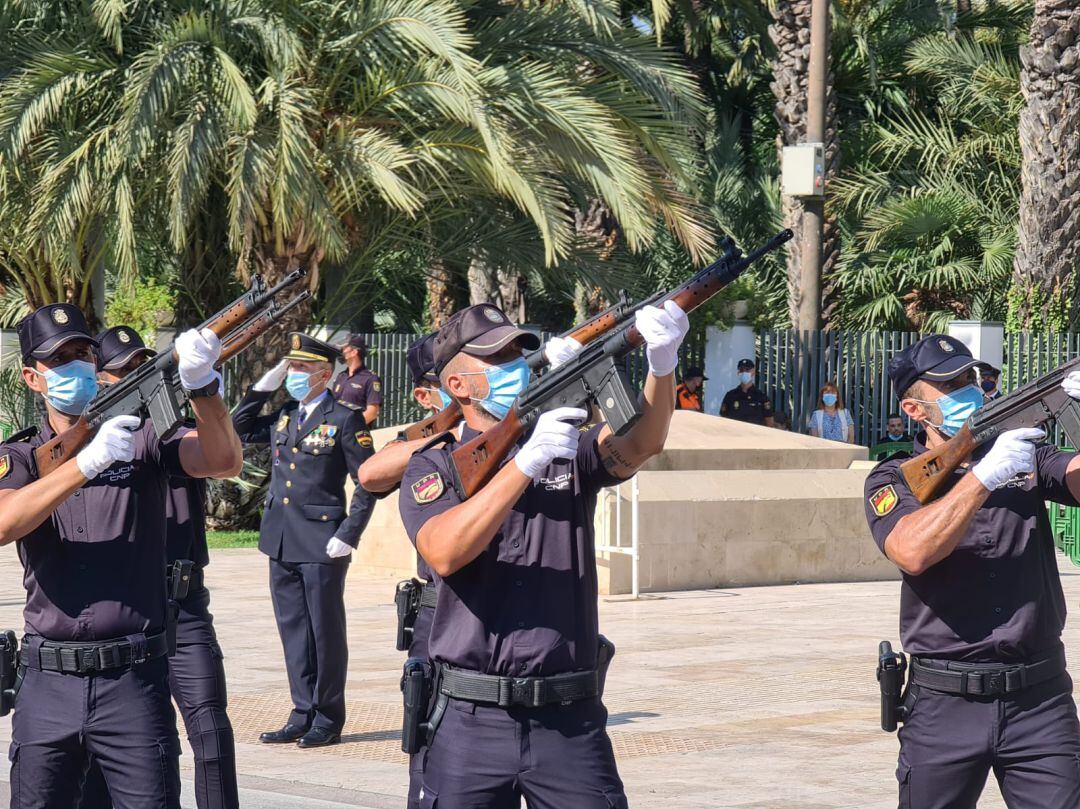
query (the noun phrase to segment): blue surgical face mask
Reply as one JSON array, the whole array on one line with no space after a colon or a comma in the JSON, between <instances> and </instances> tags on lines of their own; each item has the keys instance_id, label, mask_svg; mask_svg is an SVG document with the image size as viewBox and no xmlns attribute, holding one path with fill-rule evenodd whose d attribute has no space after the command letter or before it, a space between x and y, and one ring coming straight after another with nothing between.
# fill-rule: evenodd
<instances>
[{"instance_id":1,"label":"blue surgical face mask","mask_svg":"<svg viewBox=\"0 0 1080 809\"><path fill-rule=\"evenodd\" d=\"M293 371L291 370L287 372L285 385L286 389L290 396L299 401L303 401L311 393L310 374L300 371Z\"/></svg>"},{"instance_id":2,"label":"blue surgical face mask","mask_svg":"<svg viewBox=\"0 0 1080 809\"><path fill-rule=\"evenodd\" d=\"M68 415L81 415L98 390L95 366L87 361L73 360L60 366L42 372L34 371L44 378L47 384L46 400L57 410Z\"/></svg>"},{"instance_id":3,"label":"blue surgical face mask","mask_svg":"<svg viewBox=\"0 0 1080 809\"><path fill-rule=\"evenodd\" d=\"M450 406L452 399L440 388L426 387L421 389L428 391L428 392L437 394L440 400L441 404L438 410L440 411L445 409Z\"/></svg>"},{"instance_id":4,"label":"blue surgical face mask","mask_svg":"<svg viewBox=\"0 0 1080 809\"><path fill-rule=\"evenodd\" d=\"M739 372L738 376L740 384L749 384L753 378L752 373L748 372Z\"/></svg>"},{"instance_id":5,"label":"blue surgical face mask","mask_svg":"<svg viewBox=\"0 0 1080 809\"><path fill-rule=\"evenodd\" d=\"M836 405L838 397L836 393L824 393L822 396L822 400L825 405L830 407Z\"/></svg>"},{"instance_id":6,"label":"blue surgical face mask","mask_svg":"<svg viewBox=\"0 0 1080 809\"><path fill-rule=\"evenodd\" d=\"M941 411L942 415L942 421L940 425L931 424L943 434L950 437L956 434L968 419L984 405L983 393L980 387L974 384L970 384L939 398L935 402ZM924 400L915 400L925 404Z\"/></svg>"},{"instance_id":7,"label":"blue surgical face mask","mask_svg":"<svg viewBox=\"0 0 1080 809\"><path fill-rule=\"evenodd\" d=\"M492 415L500 420L506 416L515 399L527 386L530 378L530 369L524 358L518 358L508 363L491 367L482 372L468 372L460 375L485 374L489 388L486 398L473 400L476 404Z\"/></svg>"}]
</instances>

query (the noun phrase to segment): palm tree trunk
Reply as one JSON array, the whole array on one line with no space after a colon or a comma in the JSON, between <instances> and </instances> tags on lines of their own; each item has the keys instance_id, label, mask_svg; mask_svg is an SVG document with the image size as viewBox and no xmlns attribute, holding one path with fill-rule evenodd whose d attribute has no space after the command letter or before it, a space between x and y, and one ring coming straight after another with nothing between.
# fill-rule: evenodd
<instances>
[{"instance_id":1,"label":"palm tree trunk","mask_svg":"<svg viewBox=\"0 0 1080 809\"><path fill-rule=\"evenodd\" d=\"M492 303L502 309L507 316L518 323L526 322L526 296L527 282L523 276L489 264L486 256L481 252L477 252L471 259L467 273L470 306L481 303Z\"/></svg>"},{"instance_id":2,"label":"palm tree trunk","mask_svg":"<svg viewBox=\"0 0 1080 809\"><path fill-rule=\"evenodd\" d=\"M450 267L442 257L432 257L426 276L428 320L428 327L433 330L441 328L461 306L459 286Z\"/></svg>"},{"instance_id":3,"label":"palm tree trunk","mask_svg":"<svg viewBox=\"0 0 1080 809\"><path fill-rule=\"evenodd\" d=\"M772 12L775 23L768 28L777 52L773 65L773 78L771 88L776 99L775 116L780 129L777 138L778 158L784 146L805 142L807 122L808 73L809 69L811 0L778 0ZM803 205L797 198L782 196L782 208L785 225L795 231L795 237L787 244L788 300L789 320L797 324L801 296L801 246ZM838 224L835 215L827 214L825 219L822 258L822 319L827 329L835 306L835 292L829 278L839 256L840 247ZM839 170L839 145L837 135L837 104L833 76L830 70L828 79L826 108L825 177L826 189Z\"/></svg>"},{"instance_id":4,"label":"palm tree trunk","mask_svg":"<svg viewBox=\"0 0 1080 809\"><path fill-rule=\"evenodd\" d=\"M1080 263L1080 219L1076 216L1080 199L1080 9L1073 0L1036 0L1029 44L1021 49L1021 88L1027 104L1020 116L1019 132L1023 159L1018 241L1010 299L1011 321L1022 328L1063 330L1075 323L1078 315L1077 268Z\"/></svg>"},{"instance_id":5,"label":"palm tree trunk","mask_svg":"<svg viewBox=\"0 0 1080 809\"><path fill-rule=\"evenodd\" d=\"M594 250L601 261L610 260L618 244L619 238L618 224L607 205L600 198L591 198L585 208L575 211L575 230L579 240L586 250ZM582 322L606 308L608 304L603 293L598 287L586 285L579 280L575 285L574 305L576 321Z\"/></svg>"}]
</instances>

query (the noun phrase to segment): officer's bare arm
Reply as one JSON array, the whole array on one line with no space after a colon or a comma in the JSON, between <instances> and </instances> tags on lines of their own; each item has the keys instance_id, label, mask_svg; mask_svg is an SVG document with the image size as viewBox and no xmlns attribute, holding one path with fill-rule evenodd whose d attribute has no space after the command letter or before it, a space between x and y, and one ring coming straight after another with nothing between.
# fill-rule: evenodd
<instances>
[{"instance_id":1,"label":"officer's bare arm","mask_svg":"<svg viewBox=\"0 0 1080 809\"><path fill-rule=\"evenodd\" d=\"M987 499L990 493L974 474L967 474L943 497L902 518L889 534L884 545L886 556L908 575L919 575L951 554L968 529L974 515Z\"/></svg>"},{"instance_id":2,"label":"officer's bare arm","mask_svg":"<svg viewBox=\"0 0 1080 809\"><path fill-rule=\"evenodd\" d=\"M531 484L531 480L513 463L506 463L490 482L469 499L428 520L419 531L415 542L418 552L440 577L449 576L475 559L491 542L515 504Z\"/></svg>"},{"instance_id":3,"label":"officer's bare arm","mask_svg":"<svg viewBox=\"0 0 1080 809\"><path fill-rule=\"evenodd\" d=\"M180 462L185 472L192 477L205 478L228 478L239 474L243 466L243 457L241 444L228 412L220 396L216 395L211 397L199 397L191 400L197 429L182 438L179 449Z\"/></svg>"},{"instance_id":4,"label":"officer's bare arm","mask_svg":"<svg viewBox=\"0 0 1080 809\"><path fill-rule=\"evenodd\" d=\"M373 424L376 420L380 411L381 407L380 405L368 405L363 412L363 416L367 424L369 425Z\"/></svg>"},{"instance_id":5,"label":"officer's bare arm","mask_svg":"<svg viewBox=\"0 0 1080 809\"><path fill-rule=\"evenodd\" d=\"M58 506L70 497L87 482L73 457L44 478L33 480L21 488L0 490L0 545L6 545L27 535L48 519Z\"/></svg>"},{"instance_id":6,"label":"officer's bare arm","mask_svg":"<svg viewBox=\"0 0 1080 809\"><path fill-rule=\"evenodd\" d=\"M358 476L360 485L369 492L380 493L389 491L399 484L412 455L429 441L426 437L410 441L396 441L382 448L360 466Z\"/></svg>"},{"instance_id":7,"label":"officer's bare arm","mask_svg":"<svg viewBox=\"0 0 1080 809\"><path fill-rule=\"evenodd\" d=\"M1065 480L1070 493L1078 500L1080 500L1080 452L1072 458L1067 466Z\"/></svg>"},{"instance_id":8,"label":"officer's bare arm","mask_svg":"<svg viewBox=\"0 0 1080 809\"><path fill-rule=\"evenodd\" d=\"M641 399L642 415L635 425L623 436L615 436L607 426L602 429L598 438L601 461L611 475L624 479L633 476L643 464L663 450L675 405L674 374L657 378L651 373L647 375Z\"/></svg>"}]
</instances>

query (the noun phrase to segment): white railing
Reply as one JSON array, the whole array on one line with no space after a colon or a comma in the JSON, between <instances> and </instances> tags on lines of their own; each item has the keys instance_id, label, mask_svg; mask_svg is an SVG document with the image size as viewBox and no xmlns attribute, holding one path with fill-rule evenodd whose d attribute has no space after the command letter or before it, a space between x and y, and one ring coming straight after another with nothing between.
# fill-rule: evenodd
<instances>
[{"instance_id":1,"label":"white railing","mask_svg":"<svg viewBox=\"0 0 1080 809\"><path fill-rule=\"evenodd\" d=\"M636 600L639 596L639 489L636 475L631 481L601 490L601 531L602 541L596 545L596 552L630 555L631 559L632 596ZM630 487L629 509L630 529L630 545L623 544L622 522L624 497L623 490L626 485ZM614 498L614 534L612 534L610 502L610 498Z\"/></svg>"}]
</instances>

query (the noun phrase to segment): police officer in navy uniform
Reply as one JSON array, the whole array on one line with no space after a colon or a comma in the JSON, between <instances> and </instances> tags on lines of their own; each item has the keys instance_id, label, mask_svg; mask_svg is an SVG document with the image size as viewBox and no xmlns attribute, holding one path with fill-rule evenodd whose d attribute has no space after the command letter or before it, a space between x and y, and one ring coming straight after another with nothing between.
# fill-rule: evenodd
<instances>
[{"instance_id":1,"label":"police officer in navy uniform","mask_svg":"<svg viewBox=\"0 0 1080 809\"><path fill-rule=\"evenodd\" d=\"M345 499L345 478L350 475L354 481L361 463L373 453L371 438L360 410L335 402L327 387L338 352L333 346L304 334L292 333L290 351L280 363L255 383L234 411L234 424L244 443L270 443L272 450L271 480L260 532L259 549L269 556L271 594L284 654L294 709L282 729L260 735L264 743L297 742L302 749L338 743L345 718L345 686L348 658L343 590L351 556L371 515L373 497L358 485L348 506ZM292 400L268 416L259 413L283 381Z\"/></svg>"},{"instance_id":2,"label":"police officer in navy uniform","mask_svg":"<svg viewBox=\"0 0 1080 809\"><path fill-rule=\"evenodd\" d=\"M366 350L366 343L361 335L353 334L345 341L340 350L347 367L337 377L332 386L332 392L335 399L359 410L364 416L369 428L374 426L382 404L382 387L380 378L364 366L364 354Z\"/></svg>"},{"instance_id":3,"label":"police officer in navy uniform","mask_svg":"<svg viewBox=\"0 0 1080 809\"><path fill-rule=\"evenodd\" d=\"M183 718L194 760L196 805L201 809L222 809L239 806L233 730L226 711L227 701L223 655L217 640L209 607L210 595L204 584L204 569L210 563L205 530L205 483L202 479L170 476L166 508L167 534L167 561L171 572L174 563L185 560L192 564L185 596L177 602L176 651L169 661L169 687ZM106 385L118 382L154 355L134 329L123 325L107 329L97 336L97 365L99 382ZM83 788L81 809L111 806L108 790L96 761L92 761Z\"/></svg>"},{"instance_id":4,"label":"police officer in navy uniform","mask_svg":"<svg viewBox=\"0 0 1080 809\"><path fill-rule=\"evenodd\" d=\"M674 407L677 352L689 326L685 315L673 302L660 309L647 306L636 315L636 326L646 340L650 369L642 397L643 416L627 434L617 438L603 424L583 431L576 425L588 417L584 410L562 407L545 414L486 486L465 502L453 490L449 456L457 441L413 455L403 478L399 504L406 530L439 582L429 652L440 668L441 721L425 754L421 805L447 809L519 806L522 794L530 806L610 809L627 803L605 727L607 715L599 696L602 681L593 518L598 489L630 478L645 461L662 450ZM528 381L529 371L521 350L538 347L536 336L515 327L498 308L486 304L472 307L438 333L434 358L444 389L461 404L465 423L460 441L468 441L496 424Z\"/></svg>"},{"instance_id":5,"label":"police officer in navy uniform","mask_svg":"<svg viewBox=\"0 0 1080 809\"><path fill-rule=\"evenodd\" d=\"M900 457L880 463L866 479L866 513L875 542L902 572L900 624L903 647L912 657L897 771L901 807L964 809L974 807L992 768L1008 807L1080 807L1080 730L1061 638L1066 609L1044 500L1076 506L1080 495L1080 459L1043 442L1042 430L1016 428L977 449L969 461L956 471L943 497L922 506L903 480ZM928 336L897 355L887 369L904 413L924 428L914 440L914 456L942 445L984 401L974 370L978 364L963 343L944 335ZM1080 400L1080 373L1072 372L1062 385L1069 395Z\"/></svg>"},{"instance_id":6,"label":"police officer in navy uniform","mask_svg":"<svg viewBox=\"0 0 1080 809\"><path fill-rule=\"evenodd\" d=\"M97 760L117 809L179 808L178 740L168 681L166 622L166 503L169 475L228 477L240 472L242 450L219 394L220 377L214 370L221 344L210 330L184 332L175 342L180 383L190 392L196 427L163 441L137 416L118 416L104 422L83 449L48 476L38 478L33 451L56 434L73 426L97 390L92 339L79 309L60 303L42 307L18 324L24 382L45 399L46 415L39 434L28 442L4 445L0 459L0 545L16 540L27 591L24 640L19 657L24 676L15 706L11 747L11 807L75 807L88 757Z\"/></svg>"},{"instance_id":7,"label":"police officer in navy uniform","mask_svg":"<svg viewBox=\"0 0 1080 809\"><path fill-rule=\"evenodd\" d=\"M726 393L721 404L720 415L731 419L770 427L774 427L772 402L755 385L756 368L753 359L745 358L740 360L737 365L739 385Z\"/></svg>"}]
</instances>

